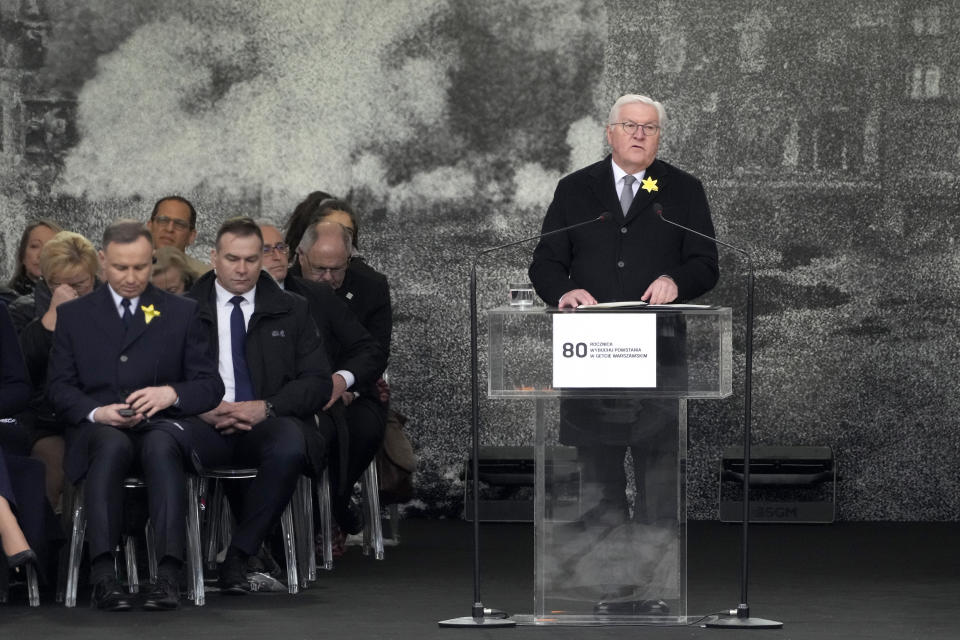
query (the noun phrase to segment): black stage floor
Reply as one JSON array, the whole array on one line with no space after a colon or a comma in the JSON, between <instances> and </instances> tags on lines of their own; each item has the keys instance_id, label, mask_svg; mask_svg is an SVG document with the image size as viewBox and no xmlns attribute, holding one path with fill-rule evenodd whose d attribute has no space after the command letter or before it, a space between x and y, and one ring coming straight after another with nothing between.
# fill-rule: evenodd
<instances>
[{"instance_id":1,"label":"black stage floor","mask_svg":"<svg viewBox=\"0 0 960 640\"><path fill-rule=\"evenodd\" d=\"M229 638L280 640L303 638L396 638L457 640L461 638L711 638L851 639L960 638L955 622L960 615L960 523L846 523L824 526L757 525L750 530L753 544L749 603L755 616L783 621L782 631L709 630L696 627L519 627L505 630L439 629L438 620L469 615L472 596L470 525L461 521L403 521L400 546L387 548L386 560L377 563L352 546L332 573L323 573L317 584L299 595L259 594L231 598L210 592L203 609L187 604L180 611L165 613L100 613L83 606L70 610L47 601L37 610L27 607L22 593L11 593L12 603L0 606L0 636L5 640L48 638L63 640ZM737 606L740 526L707 522L690 523L688 590L689 614L701 614ZM482 526L484 561L482 594L484 605L518 613L532 612L532 528L527 525L486 524Z\"/></svg>"}]
</instances>

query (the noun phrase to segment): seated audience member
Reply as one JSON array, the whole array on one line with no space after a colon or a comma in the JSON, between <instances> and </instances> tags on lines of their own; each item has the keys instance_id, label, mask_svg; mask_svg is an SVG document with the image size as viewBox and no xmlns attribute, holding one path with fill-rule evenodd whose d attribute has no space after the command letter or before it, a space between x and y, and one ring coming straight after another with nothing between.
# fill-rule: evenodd
<instances>
[{"instance_id":1,"label":"seated audience member","mask_svg":"<svg viewBox=\"0 0 960 640\"><path fill-rule=\"evenodd\" d=\"M178 248L171 246L163 246L156 250L152 276L152 284L162 290L179 295L184 295L193 285L196 280L187 262L187 256Z\"/></svg>"},{"instance_id":2,"label":"seated audience member","mask_svg":"<svg viewBox=\"0 0 960 640\"><path fill-rule=\"evenodd\" d=\"M338 228L344 226L329 217L309 227L297 248L298 261L303 277L310 280L327 283L357 316L360 321L379 342L389 356L392 328L392 311L389 285L386 277L362 261L351 258L352 247L343 248L340 239L342 235Z\"/></svg>"},{"instance_id":3,"label":"seated audience member","mask_svg":"<svg viewBox=\"0 0 960 640\"><path fill-rule=\"evenodd\" d=\"M105 285L85 296L59 305L49 370L48 394L58 416L67 423L65 473L74 484L83 479L93 607L111 611L131 609L131 598L118 582L113 553L120 541L123 518L123 479L134 472L144 478L159 565L157 582L149 585L142 607L148 610L176 609L179 605L179 577L185 551L186 471L195 459L208 466L226 461L221 435L195 416L214 407L224 390L195 301L161 291L149 283L154 252L150 232L139 222L127 220L112 223L105 231L99 258Z\"/></svg>"},{"instance_id":4,"label":"seated audience member","mask_svg":"<svg viewBox=\"0 0 960 640\"><path fill-rule=\"evenodd\" d=\"M287 220L286 225L285 244L292 250L297 247L305 231L309 226L317 221L314 217L319 203L332 198L334 196L322 191L314 191L298 204Z\"/></svg>"},{"instance_id":5,"label":"seated audience member","mask_svg":"<svg viewBox=\"0 0 960 640\"><path fill-rule=\"evenodd\" d=\"M25 229L18 244L15 272L7 286L15 291L18 296L26 295L32 292L35 284L40 276L39 257L40 251L45 243L62 229L56 224L46 220L41 220L29 224Z\"/></svg>"},{"instance_id":6,"label":"seated audience member","mask_svg":"<svg viewBox=\"0 0 960 640\"><path fill-rule=\"evenodd\" d=\"M319 433L323 442L337 442L339 454L330 454L331 477L333 486L333 512L342 530L347 533L358 533L362 526L361 512L350 496L353 485L359 475L350 463L350 453L362 461L364 453L350 450L350 437L355 433L361 441L376 437L381 419L376 382L386 366L386 353L329 286L289 275L288 250L278 229L270 224L260 224L264 241L264 267L283 289L307 298L311 313L319 329L328 358L334 371L332 378L333 396L324 409L330 410L338 398L346 408L345 417L349 430L337 430L337 424L344 426L344 421L335 422L327 412L320 416ZM312 429L307 429L308 451L314 448L311 438L317 433ZM343 241L349 243L349 231L341 229ZM316 457L311 450L311 460L315 465ZM322 465L316 472L322 472Z\"/></svg>"},{"instance_id":7,"label":"seated audience member","mask_svg":"<svg viewBox=\"0 0 960 640\"><path fill-rule=\"evenodd\" d=\"M154 206L149 221L145 224L152 234L157 248L168 246L175 247L184 253L191 275L196 279L211 269L210 264L193 258L187 254L187 247L193 243L196 238L197 232L196 228L197 214L196 209L190 201L180 196L167 196L157 201Z\"/></svg>"},{"instance_id":8,"label":"seated audience member","mask_svg":"<svg viewBox=\"0 0 960 640\"><path fill-rule=\"evenodd\" d=\"M389 287L386 278L369 267L357 268L349 260L352 236L346 228L336 222L322 221L308 228L299 245L298 253L301 270L307 280L329 284L369 333L379 342L385 356L389 357L392 321ZM365 390L347 406L347 420L349 428L348 463L343 486L334 485L335 494L343 498L373 459L382 445L387 417L387 406L383 391L373 387ZM348 531L357 525L348 521L340 524ZM339 516L347 515L341 507Z\"/></svg>"},{"instance_id":9,"label":"seated audience member","mask_svg":"<svg viewBox=\"0 0 960 640\"><path fill-rule=\"evenodd\" d=\"M26 454L26 439L16 421L0 421L0 538L6 562L0 562L0 572L33 563L42 572L42 563L46 554L47 528L53 517L46 502L43 491L43 469L41 463L18 454ZM5 305L0 302L0 417L9 418L23 409L29 400L30 388L26 370L13 327Z\"/></svg>"},{"instance_id":10,"label":"seated audience member","mask_svg":"<svg viewBox=\"0 0 960 640\"><path fill-rule=\"evenodd\" d=\"M20 341L33 389L29 407L17 417L28 431L32 440L31 456L45 463L46 493L52 507L58 511L63 487L64 432L66 425L56 415L46 395L47 370L59 305L90 293L99 283L96 276L99 264L96 251L90 241L79 234L63 231L54 236L44 247L40 258L42 278L37 284L33 296L35 300L30 309L32 317L20 333Z\"/></svg>"},{"instance_id":11,"label":"seated audience member","mask_svg":"<svg viewBox=\"0 0 960 640\"><path fill-rule=\"evenodd\" d=\"M305 299L285 293L268 273L262 271L263 239L259 227L250 218L236 218L226 221L218 231L212 258L215 270L202 276L188 294L200 304L202 319L212 344L218 345L218 366L225 388L218 406L200 416L218 430L231 449L233 466L258 468L258 474L243 491L242 499L232 502L238 523L220 570L219 582L222 593L240 595L248 590L245 569L249 557L256 554L293 494L300 475L308 470L304 428L330 400L332 389L330 368L318 332Z\"/></svg>"}]
</instances>

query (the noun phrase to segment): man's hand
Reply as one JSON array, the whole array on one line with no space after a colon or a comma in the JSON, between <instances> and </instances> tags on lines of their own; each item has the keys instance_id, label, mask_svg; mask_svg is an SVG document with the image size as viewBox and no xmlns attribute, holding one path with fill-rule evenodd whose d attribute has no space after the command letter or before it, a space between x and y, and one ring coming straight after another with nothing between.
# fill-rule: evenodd
<instances>
[{"instance_id":1,"label":"man's hand","mask_svg":"<svg viewBox=\"0 0 960 640\"><path fill-rule=\"evenodd\" d=\"M133 392L125 400L136 412L143 415L148 418L165 409L173 405L177 398L177 394L174 388L168 385L162 386L146 387Z\"/></svg>"},{"instance_id":2,"label":"man's hand","mask_svg":"<svg viewBox=\"0 0 960 640\"><path fill-rule=\"evenodd\" d=\"M649 286L641 298L641 300L646 301L650 304L667 304L677 299L678 295L678 289L676 284L673 279L667 276L660 276Z\"/></svg>"},{"instance_id":3,"label":"man's hand","mask_svg":"<svg viewBox=\"0 0 960 640\"><path fill-rule=\"evenodd\" d=\"M211 425L223 435L229 435L235 433L240 430L251 430L249 426L244 427L238 424L236 420L229 412L231 407L234 403L225 402L221 402L217 407L198 416L201 419Z\"/></svg>"},{"instance_id":4,"label":"man's hand","mask_svg":"<svg viewBox=\"0 0 960 640\"><path fill-rule=\"evenodd\" d=\"M247 431L251 430L254 426L267 418L267 414L266 403L262 400L252 400L230 403L220 403L224 408L224 418L229 421L232 421L231 427L238 430Z\"/></svg>"},{"instance_id":5,"label":"man's hand","mask_svg":"<svg viewBox=\"0 0 960 640\"><path fill-rule=\"evenodd\" d=\"M329 409L336 401L340 399L346 391L347 387L346 380L339 374L334 373L331 378L333 386L330 399L323 408L323 410ZM345 404L349 404L346 401Z\"/></svg>"},{"instance_id":6,"label":"man's hand","mask_svg":"<svg viewBox=\"0 0 960 640\"><path fill-rule=\"evenodd\" d=\"M596 300L590 293L583 289L576 289L566 292L560 299L558 303L558 308L575 308L581 305L590 305L597 304Z\"/></svg>"},{"instance_id":7,"label":"man's hand","mask_svg":"<svg viewBox=\"0 0 960 640\"><path fill-rule=\"evenodd\" d=\"M93 416L94 422L104 424L118 428L123 429L131 428L144 420L143 414L137 414L128 417L122 416L118 413L118 410L131 408L127 404L119 403L117 404L105 405L96 409Z\"/></svg>"}]
</instances>

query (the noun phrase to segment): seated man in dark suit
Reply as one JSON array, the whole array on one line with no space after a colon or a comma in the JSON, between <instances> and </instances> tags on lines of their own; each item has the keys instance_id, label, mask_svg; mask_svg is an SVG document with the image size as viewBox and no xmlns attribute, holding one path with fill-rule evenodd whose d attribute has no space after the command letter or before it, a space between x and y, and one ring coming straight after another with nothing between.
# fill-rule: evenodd
<instances>
[{"instance_id":1,"label":"seated man in dark suit","mask_svg":"<svg viewBox=\"0 0 960 640\"><path fill-rule=\"evenodd\" d=\"M212 256L215 269L201 277L188 294L201 305L201 316L212 342L218 346L218 363L225 390L217 399L223 401L201 417L219 431L232 450L232 465L258 468L258 474L245 490L242 503L235 511L238 521L220 573L221 592L241 595L248 589L244 571L248 557L255 554L293 494L299 477L307 469L307 456L303 430L330 400L332 389L330 368L316 327L304 298L286 294L262 268L264 243L259 227L250 218L233 218L220 226Z\"/></svg>"},{"instance_id":2,"label":"seated man in dark suit","mask_svg":"<svg viewBox=\"0 0 960 640\"><path fill-rule=\"evenodd\" d=\"M350 261L352 238L350 231L336 222L322 221L308 228L298 248L300 266L305 279L329 284L346 304L369 333L375 337L388 357L392 328L392 316L389 288L386 278L368 266L356 269ZM337 477L332 482L335 494L343 499L371 462L382 445L387 417L387 406L373 386L347 405L347 423L349 427L349 437L346 474L340 474L345 484L339 485ZM341 506L340 515L346 520L340 524L350 528L358 528L349 518L349 514ZM376 375L382 375L383 368Z\"/></svg>"},{"instance_id":3,"label":"seated man in dark suit","mask_svg":"<svg viewBox=\"0 0 960 640\"><path fill-rule=\"evenodd\" d=\"M329 359L334 370L332 378L334 392L319 418L319 434L324 441L335 441L340 445L338 455L333 456L330 466L334 476L333 483L336 489L345 489L342 493L334 491L332 509L341 529L346 533L358 533L362 527L361 511L351 499L349 490L354 483L345 480L349 470L349 434L344 428L344 420L334 420L330 413L357 404L350 412L355 412L375 401L377 394L376 382L386 366L386 354L377 341L363 326L353 313L329 286L289 275L289 253L279 229L269 224L259 224L264 238L264 267L284 289L307 299L311 312L320 332ZM314 432L308 429L308 450L312 448ZM316 456L311 454L311 461L316 461ZM336 406L337 399L341 401L341 406Z\"/></svg>"},{"instance_id":4,"label":"seated man in dark suit","mask_svg":"<svg viewBox=\"0 0 960 640\"><path fill-rule=\"evenodd\" d=\"M58 416L67 423L65 471L73 483L84 478L94 606L106 610L130 609L130 600L116 579L113 552L120 540L123 517L123 479L133 472L142 474L146 482L159 562L159 581L146 593L145 609L170 609L179 607L178 577L185 546L186 483L184 470L194 456L210 465L220 459L222 447L219 434L194 416L213 408L224 391L195 302L157 290L149 283L154 249L150 233L137 221L120 221L106 228L99 257L106 286L58 307L50 365L48 393Z\"/></svg>"}]
</instances>

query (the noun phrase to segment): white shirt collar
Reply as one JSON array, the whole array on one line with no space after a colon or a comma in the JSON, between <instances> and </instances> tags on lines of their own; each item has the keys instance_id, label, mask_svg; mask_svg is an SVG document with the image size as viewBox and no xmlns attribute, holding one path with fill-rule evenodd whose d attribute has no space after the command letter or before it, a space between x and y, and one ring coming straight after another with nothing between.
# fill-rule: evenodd
<instances>
[{"instance_id":1,"label":"white shirt collar","mask_svg":"<svg viewBox=\"0 0 960 640\"><path fill-rule=\"evenodd\" d=\"M230 301L236 294L231 293L228 291L215 279L216 302L218 306L224 306L232 303ZM238 294L248 303L253 305L255 299L256 285L250 290L243 294Z\"/></svg>"},{"instance_id":2,"label":"white shirt collar","mask_svg":"<svg viewBox=\"0 0 960 640\"><path fill-rule=\"evenodd\" d=\"M611 159L611 162L615 181L615 185L622 185L622 181L627 172L617 165L617 163ZM638 183L645 177L645 169L638 173L632 174L636 179Z\"/></svg>"},{"instance_id":3,"label":"white shirt collar","mask_svg":"<svg viewBox=\"0 0 960 640\"><path fill-rule=\"evenodd\" d=\"M123 316L123 309L122 302L125 298L118 294L108 282L108 289L111 294L115 307L120 315ZM141 296L137 296L129 299L130 305L131 313L135 313L140 297Z\"/></svg>"}]
</instances>

